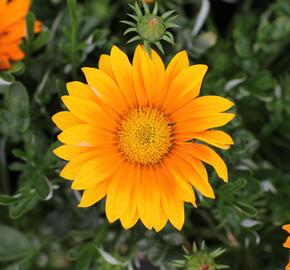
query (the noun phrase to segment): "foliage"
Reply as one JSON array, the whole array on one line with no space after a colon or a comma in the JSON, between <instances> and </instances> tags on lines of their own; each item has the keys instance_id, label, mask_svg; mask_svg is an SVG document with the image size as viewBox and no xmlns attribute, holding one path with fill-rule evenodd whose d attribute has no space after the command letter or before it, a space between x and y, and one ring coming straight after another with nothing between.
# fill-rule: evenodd
<instances>
[{"instance_id":1,"label":"foliage","mask_svg":"<svg viewBox=\"0 0 290 270\"><path fill-rule=\"evenodd\" d=\"M162 269L175 269L173 261L184 259L182 246L190 250L192 243L205 241L210 250L221 248L227 250L218 260L219 264L229 265L232 270L282 269L287 261L287 251L281 246L286 237L280 226L290 222L289 202L290 198L290 134L290 6L288 0L242 1L234 3L204 0L200 1L172 0L159 0L160 12L175 9L178 15L176 22L181 28L171 30L175 40L175 45L165 44L163 57L167 60L178 50L187 49L193 63L206 63L210 68L202 90L203 94L216 94L230 98L235 102L236 118L228 128L235 141L233 148L222 154L228 163L231 181L226 186L219 183L215 173L209 179L215 187L216 201L199 196L199 208L186 208L186 223L182 231L178 232L168 225L160 234L145 230L140 225L126 232L119 224L109 224L105 218L103 204L83 210L76 208L80 195L68 189L69 183L57 176L63 163L50 152L56 145L57 130L49 118L60 109L60 97L65 91L65 82L77 79L84 80L79 69L83 66L96 66L97 59L103 53L108 53L113 43L132 54L135 44L126 45L127 38L122 35L127 27L119 21L126 19L126 13L131 12L128 1L92 0L81 1L71 0L35 0L27 19L27 37L20 46L27 55L23 63L14 63L12 70L0 72L0 221L0 269L102 269L148 269L152 266ZM44 23L43 33L33 34L35 16Z\"/></svg>"}]
</instances>

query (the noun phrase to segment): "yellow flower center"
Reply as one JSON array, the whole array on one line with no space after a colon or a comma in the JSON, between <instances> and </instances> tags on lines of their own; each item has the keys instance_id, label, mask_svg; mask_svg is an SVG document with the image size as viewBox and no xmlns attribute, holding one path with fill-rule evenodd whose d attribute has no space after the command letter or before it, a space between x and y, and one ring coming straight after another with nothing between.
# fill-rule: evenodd
<instances>
[{"instance_id":1,"label":"yellow flower center","mask_svg":"<svg viewBox=\"0 0 290 270\"><path fill-rule=\"evenodd\" d=\"M172 127L169 120L165 114L154 108L148 107L131 110L123 119L121 122L119 132L119 147L128 160L145 165L158 163L170 150L172 143Z\"/></svg>"}]
</instances>

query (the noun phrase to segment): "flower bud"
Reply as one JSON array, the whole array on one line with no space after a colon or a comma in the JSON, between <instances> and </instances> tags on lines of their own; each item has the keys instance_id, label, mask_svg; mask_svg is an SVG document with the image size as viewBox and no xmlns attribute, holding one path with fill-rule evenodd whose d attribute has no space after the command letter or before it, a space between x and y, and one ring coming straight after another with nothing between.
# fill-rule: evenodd
<instances>
[{"instance_id":1,"label":"flower bud","mask_svg":"<svg viewBox=\"0 0 290 270\"><path fill-rule=\"evenodd\" d=\"M220 248L217 249L211 252L209 252L206 250L204 242L203 242L200 250L198 249L196 244L195 243L193 244L192 253L189 253L186 249L185 252L186 252L185 259L183 260L173 261L173 265L178 268L182 268L188 270L209 270L226 269L229 267L228 266L216 264L214 260L218 257L223 253L225 252L225 250Z\"/></svg>"},{"instance_id":2,"label":"flower bud","mask_svg":"<svg viewBox=\"0 0 290 270\"><path fill-rule=\"evenodd\" d=\"M151 14L147 15L142 18L141 18L139 22L137 22L137 30L139 34L142 39L150 42L153 43L158 41L161 40L166 30L166 26L161 17Z\"/></svg>"},{"instance_id":3,"label":"flower bud","mask_svg":"<svg viewBox=\"0 0 290 270\"><path fill-rule=\"evenodd\" d=\"M174 38L172 34L167 29L178 27L179 26L171 22L177 17L173 15L174 11L168 11L161 15L158 15L158 5L156 0L154 7L152 12L146 3L148 0L142 2L144 11L142 11L138 4L130 5L133 10L135 11L135 15L127 14L135 21L121 21L124 23L131 26L124 32L125 35L132 32L138 33L127 42L129 43L140 40L143 41L145 50L151 55L151 48L152 44L156 45L159 50L163 53L163 48L161 42L163 40L172 44L174 44Z\"/></svg>"}]
</instances>

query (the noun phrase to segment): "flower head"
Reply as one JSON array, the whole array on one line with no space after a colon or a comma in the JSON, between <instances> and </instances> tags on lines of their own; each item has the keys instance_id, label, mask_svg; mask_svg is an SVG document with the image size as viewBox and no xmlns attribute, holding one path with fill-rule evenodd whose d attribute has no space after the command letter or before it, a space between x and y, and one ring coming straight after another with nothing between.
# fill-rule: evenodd
<instances>
[{"instance_id":1,"label":"flower head","mask_svg":"<svg viewBox=\"0 0 290 270\"><path fill-rule=\"evenodd\" d=\"M28 12L30 5L30 0L13 0L9 1L5 0L0 0L0 18L1 16L0 25L0 69L10 69L11 65L10 61L18 61L23 59L24 55L23 51L19 47L21 41L26 35L26 16ZM41 25L38 21L35 26L35 31L39 33Z\"/></svg>"},{"instance_id":2,"label":"flower head","mask_svg":"<svg viewBox=\"0 0 290 270\"><path fill-rule=\"evenodd\" d=\"M119 218L124 228L130 228L140 219L148 229L161 230L169 220L177 229L181 229L184 223L184 201L196 205L195 189L208 198L215 198L204 164L209 164L214 167L219 177L226 181L228 180L227 166L217 153L201 141L226 150L233 142L230 136L223 131L211 129L224 125L233 119L234 114L224 112L233 106L233 102L218 96L199 96L202 81L208 67L204 65L189 65L188 56L184 50L174 57L166 68L158 54L152 50L152 58L140 45L136 48L132 65L125 53L114 46L110 55L102 55L99 62L99 68L83 68L87 83L71 82L66 85L69 95L61 97L69 111L60 112L53 116L53 120L62 131L58 138L64 145L54 150L54 154L70 162L61 170L61 176L72 181L72 189L84 191L79 207L89 207L106 196L106 214L109 221L114 222Z\"/></svg>"}]
</instances>

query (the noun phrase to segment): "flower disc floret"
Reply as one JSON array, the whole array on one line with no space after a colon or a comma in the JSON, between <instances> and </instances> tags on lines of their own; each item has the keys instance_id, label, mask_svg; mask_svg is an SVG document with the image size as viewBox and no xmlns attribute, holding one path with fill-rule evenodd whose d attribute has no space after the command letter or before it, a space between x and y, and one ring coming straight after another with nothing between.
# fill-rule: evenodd
<instances>
[{"instance_id":1,"label":"flower disc floret","mask_svg":"<svg viewBox=\"0 0 290 270\"><path fill-rule=\"evenodd\" d=\"M148 107L131 110L125 117L121 123L119 133L119 147L128 160L145 165L158 163L170 150L172 143L172 128L168 119L165 114L154 108Z\"/></svg>"}]
</instances>

